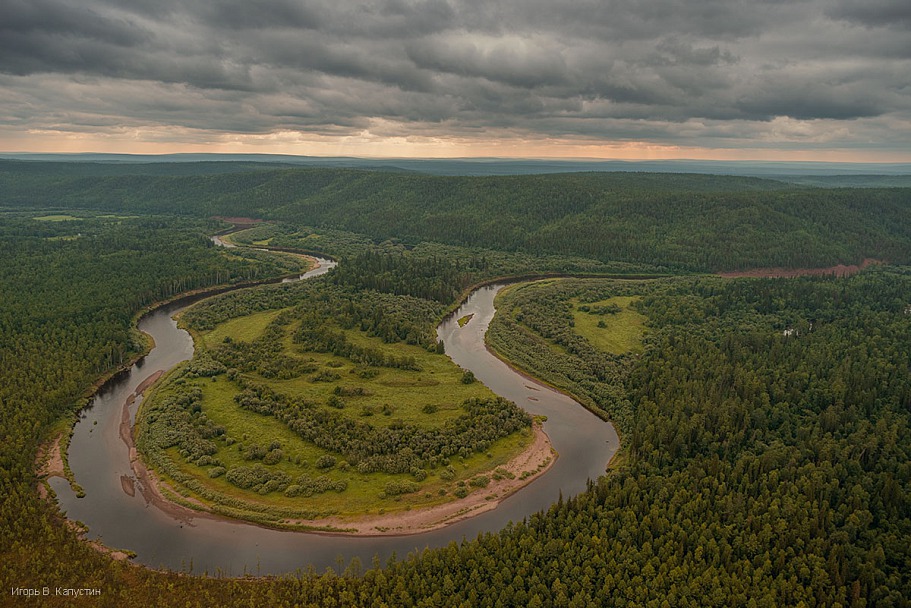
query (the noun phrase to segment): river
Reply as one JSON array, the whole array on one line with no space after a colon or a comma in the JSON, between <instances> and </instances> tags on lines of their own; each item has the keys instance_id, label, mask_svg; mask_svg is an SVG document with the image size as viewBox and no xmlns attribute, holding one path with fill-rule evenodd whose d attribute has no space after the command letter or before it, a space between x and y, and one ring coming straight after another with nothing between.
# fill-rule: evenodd
<instances>
[{"instance_id":1,"label":"river","mask_svg":"<svg viewBox=\"0 0 911 608\"><path fill-rule=\"evenodd\" d=\"M156 344L149 354L125 373L105 384L82 414L75 427L69 450L69 463L77 482L85 490L85 498L77 498L66 480L53 476L49 481L66 516L88 526L87 537L112 548L133 551L136 563L190 572L239 576L289 573L313 567L318 571L343 566L356 556L367 567L376 556L383 562L394 552L400 559L410 552L476 537L479 533L495 531L552 505L560 496L569 497L584 491L587 481L599 477L620 445L614 428L565 395L517 373L485 349L483 336L495 312L493 300L502 285L491 285L475 290L461 307L438 327L438 336L444 340L447 355L498 394L513 401L531 413L547 415L544 427L560 457L546 473L502 502L496 509L437 530L408 536L349 537L274 530L240 522L204 517L177 518L146 502L131 469L129 451L119 433L123 407L142 381L193 356L192 338L171 319L187 302L161 307L140 319L139 328L152 336ZM308 278L326 272L333 263L322 259L319 267L300 278ZM461 328L457 319L469 313L475 316ZM138 398L130 409L131 423L142 398Z\"/></svg>"}]
</instances>

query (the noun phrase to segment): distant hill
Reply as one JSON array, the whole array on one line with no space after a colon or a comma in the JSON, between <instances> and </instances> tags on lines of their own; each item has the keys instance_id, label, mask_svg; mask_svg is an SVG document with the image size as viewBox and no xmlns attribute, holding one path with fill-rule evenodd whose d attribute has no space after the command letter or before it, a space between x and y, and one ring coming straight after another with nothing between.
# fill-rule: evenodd
<instances>
[{"instance_id":1,"label":"distant hill","mask_svg":"<svg viewBox=\"0 0 911 608\"><path fill-rule=\"evenodd\" d=\"M665 160L643 161L567 160L476 158L450 159L368 159L348 157L318 157L266 154L177 154L155 155L99 154L24 154L0 153L0 159L71 163L87 163L121 165L149 165L141 170L145 173L157 172L179 174L191 171L179 165L196 164L199 171L213 173L219 170L212 164L223 163L252 170L285 166L299 166L322 168L403 171L440 175L478 176L483 175L517 175L586 172L635 172L690 173L769 177L793 182L810 183L802 178L814 176L813 184L849 185L853 187L877 186L881 177L902 176L901 185L911 185L911 163L842 163L820 162ZM864 175L866 179L842 184L838 178Z\"/></svg>"},{"instance_id":2,"label":"distant hill","mask_svg":"<svg viewBox=\"0 0 911 608\"><path fill-rule=\"evenodd\" d=\"M198 216L247 216L362 233L378 241L393 239L412 244L427 240L456 245L662 265L687 270L739 270L758 267L827 267L836 264L856 264L866 258L911 264L911 188L818 188L761 178L684 173L600 172L499 176L444 176L402 172L315 168L279 168L234 161L222 163L118 164L0 161L0 208L89 209Z\"/></svg>"}]
</instances>

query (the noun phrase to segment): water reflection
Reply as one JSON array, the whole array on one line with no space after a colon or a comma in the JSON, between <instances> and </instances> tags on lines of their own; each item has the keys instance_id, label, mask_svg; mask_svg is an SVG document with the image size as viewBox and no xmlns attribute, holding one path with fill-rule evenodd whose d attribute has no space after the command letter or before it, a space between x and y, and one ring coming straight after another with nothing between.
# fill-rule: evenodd
<instances>
[{"instance_id":1,"label":"water reflection","mask_svg":"<svg viewBox=\"0 0 911 608\"><path fill-rule=\"evenodd\" d=\"M88 536L114 548L127 549L136 553L136 561L150 566L231 575L288 573L314 566L318 572L347 563L356 556L366 565L376 556L384 561L394 553L401 557L412 551L441 546L505 527L509 521L517 521L556 502L560 494L567 498L584 490L588 479L600 476L618 447L618 438L612 426L594 416L570 398L515 372L485 349L483 336L494 314L493 298L501 286L488 286L475 291L463 305L437 329L450 357L498 394L512 400L530 412L548 416L545 429L560 457L547 473L501 503L498 508L439 530L410 536L358 538L319 535L267 529L248 524L202 517L177 518L146 502L139 490L129 494L124 489L140 483L133 477L128 450L118 433L123 405L143 380L192 356L192 340L170 317L186 304L164 307L142 318L139 328L153 336L156 346L143 361L102 388L75 428L69 451L70 466L87 496L78 500L64 480L55 477L50 480L64 512L89 526ZM326 265L304 276L323 274L333 262L323 261ZM460 328L457 319L471 313L474 317ZM137 399L129 415L132 421L141 399Z\"/></svg>"}]
</instances>

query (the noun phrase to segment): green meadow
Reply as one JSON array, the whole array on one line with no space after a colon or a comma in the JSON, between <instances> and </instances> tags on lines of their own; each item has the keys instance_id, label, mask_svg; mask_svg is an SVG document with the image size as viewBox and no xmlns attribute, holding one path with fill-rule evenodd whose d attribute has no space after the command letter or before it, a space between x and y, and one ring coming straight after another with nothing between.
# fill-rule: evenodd
<instances>
[{"instance_id":1,"label":"green meadow","mask_svg":"<svg viewBox=\"0 0 911 608\"><path fill-rule=\"evenodd\" d=\"M143 406L138 425L144 456L164 481L181 495L170 497L189 506L200 506L229 515L275 525L300 525L300 521L334 516L343 520L439 505L483 490L483 478L498 477L496 470L527 447L534 437L528 426L490 443L484 450L456 453L434 465L406 472L364 471L338 452L305 440L280 418L239 406L237 397L250 385L285 396L294 403L303 403L316 417L327 411L339 421L390 431L407 428L433 432L458 423L466 414L465 399L491 400L496 396L479 382L467 382L465 373L446 356L415 345L400 343L388 344L357 329L339 329L351 345L376 352L394 361L409 361L408 368L369 366L332 353L305 350L292 339L298 324L279 325L294 309L264 311L226 321L205 332L195 332L198 353L192 362L167 377ZM277 346L276 358L305 371L292 377L265 377L272 374L245 371L199 375L192 372L227 343L240 352L266 340ZM178 432L190 433L201 425L213 430L207 438L215 451L194 462L179 440L161 449L155 447L157 437ZM260 483L252 488L239 487L230 473L259 467L275 479L291 480L293 486L316 487L301 494ZM193 391L201 397L188 418L196 427L163 423L162 405L180 400Z\"/></svg>"},{"instance_id":2,"label":"green meadow","mask_svg":"<svg viewBox=\"0 0 911 608\"><path fill-rule=\"evenodd\" d=\"M632 305L638 300L636 296L617 296L596 302L581 304L574 297L571 301L575 333L585 338L596 348L613 354L636 353L643 352L642 340L645 328L646 317L634 309ZM617 310L617 312L598 314L598 311L606 309ZM588 307L589 311L581 310L580 306Z\"/></svg>"},{"instance_id":3,"label":"green meadow","mask_svg":"<svg viewBox=\"0 0 911 608\"><path fill-rule=\"evenodd\" d=\"M47 215L34 217L32 219L36 221L55 222L71 221L83 219L72 215L64 214L55 214L51 215Z\"/></svg>"}]
</instances>

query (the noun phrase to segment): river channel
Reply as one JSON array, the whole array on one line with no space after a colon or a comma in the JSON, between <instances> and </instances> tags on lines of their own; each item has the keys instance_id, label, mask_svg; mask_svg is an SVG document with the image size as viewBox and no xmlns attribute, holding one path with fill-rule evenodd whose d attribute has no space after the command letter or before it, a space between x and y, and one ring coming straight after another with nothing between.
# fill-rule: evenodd
<instances>
[{"instance_id":1,"label":"river channel","mask_svg":"<svg viewBox=\"0 0 911 608\"><path fill-rule=\"evenodd\" d=\"M142 361L103 386L76 425L69 450L69 463L78 484L85 490L85 498L77 498L66 480L55 476L49 480L66 515L87 525L87 537L112 548L133 551L136 562L152 567L229 576L283 574L313 567L318 571L343 566L356 556L367 567L376 556L383 562L394 553L401 559L408 553L476 537L479 533L492 532L550 506L562 495L567 498L583 491L588 480L601 476L620 443L612 425L597 418L574 400L516 372L485 349L484 335L495 312L493 300L502 285L491 285L474 291L460 308L439 326L438 335L444 342L447 355L498 394L513 401L531 413L548 416L544 427L560 457L544 475L506 499L495 509L437 530L407 536L351 537L273 530L241 522L203 517L176 518L146 501L131 468L129 451L119 432L124 405L144 379L192 357L193 345L190 337L171 317L189 304L182 302L160 308L140 319L139 328L154 337L155 346ZM321 259L319 267L300 278L322 275L333 263ZM469 314L474 316L461 328L456 320ZM132 423L141 397L129 408Z\"/></svg>"}]
</instances>

